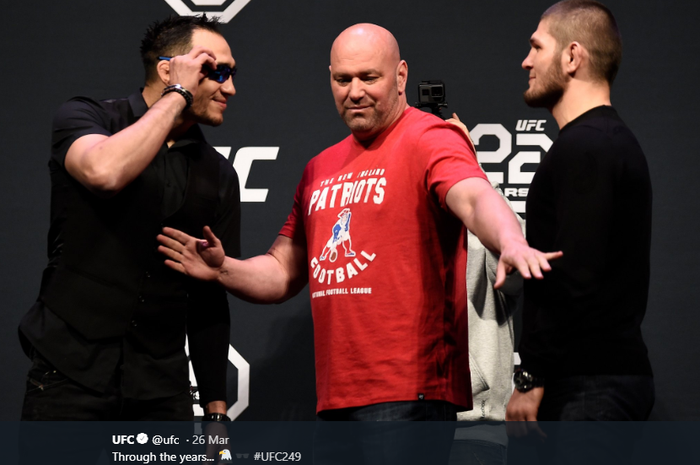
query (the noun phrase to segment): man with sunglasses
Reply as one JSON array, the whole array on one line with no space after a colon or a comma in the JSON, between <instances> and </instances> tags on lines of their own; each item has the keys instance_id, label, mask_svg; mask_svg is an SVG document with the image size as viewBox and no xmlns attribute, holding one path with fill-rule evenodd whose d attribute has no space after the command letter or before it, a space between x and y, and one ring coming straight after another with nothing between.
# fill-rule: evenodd
<instances>
[{"instance_id":1,"label":"man with sunglasses","mask_svg":"<svg viewBox=\"0 0 700 465\"><path fill-rule=\"evenodd\" d=\"M239 183L232 166L205 141L198 124L220 126L228 100L234 93L235 62L215 20L202 17L173 17L151 25L143 38L141 52L146 74L145 88L127 98L99 101L83 97L72 98L59 109L54 120L50 166L52 187L49 262L43 276L39 298L20 323L20 339L33 364L28 377L22 420L192 420L192 400L185 343L187 337L206 420L226 419L226 376L229 333L229 313L225 291L215 285L194 281L166 268L156 251L155 237L164 225L172 225L196 233L211 223L234 256L239 253Z\"/></svg>"}]
</instances>

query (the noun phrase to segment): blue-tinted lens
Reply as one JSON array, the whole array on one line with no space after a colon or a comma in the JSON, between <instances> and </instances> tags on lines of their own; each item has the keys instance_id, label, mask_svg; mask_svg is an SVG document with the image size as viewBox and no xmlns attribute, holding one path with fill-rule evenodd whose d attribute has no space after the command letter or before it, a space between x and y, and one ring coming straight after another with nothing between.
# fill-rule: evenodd
<instances>
[{"instance_id":1,"label":"blue-tinted lens","mask_svg":"<svg viewBox=\"0 0 700 465\"><path fill-rule=\"evenodd\" d=\"M214 80L218 83L223 83L227 81L229 77L234 77L237 71L236 67L232 68L229 66L224 64L220 64L216 69L207 68L207 78ZM158 56L158 60L163 60L170 61L171 57Z\"/></svg>"},{"instance_id":2,"label":"blue-tinted lens","mask_svg":"<svg viewBox=\"0 0 700 465\"><path fill-rule=\"evenodd\" d=\"M223 65L218 65L216 69L210 69L207 76L209 78L216 81L218 83L223 83L227 81L229 77L234 77L237 71L235 67L233 68L227 65L221 64Z\"/></svg>"}]
</instances>

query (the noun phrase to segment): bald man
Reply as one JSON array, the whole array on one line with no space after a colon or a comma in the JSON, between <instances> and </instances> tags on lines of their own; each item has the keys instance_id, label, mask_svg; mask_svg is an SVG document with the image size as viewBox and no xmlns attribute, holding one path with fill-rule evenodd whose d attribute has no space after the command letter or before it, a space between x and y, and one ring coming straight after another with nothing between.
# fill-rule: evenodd
<instances>
[{"instance_id":1,"label":"bald man","mask_svg":"<svg viewBox=\"0 0 700 465\"><path fill-rule=\"evenodd\" d=\"M225 257L218 239L205 227L204 242L168 228L159 238L169 266L192 277L218 282L235 295L253 302L270 303L288 300L309 283L315 333L318 417L324 420L455 420L457 411L471 409L470 380L468 369L467 302L465 278L467 226L487 247L500 254L496 286L501 286L507 273L516 268L526 278L540 278L558 252L545 254L529 247L511 210L489 184L477 163L472 144L459 128L408 106L405 91L409 66L400 57L398 43L389 31L373 24L358 24L342 31L331 48L330 80L336 108L352 134L309 161L296 192L292 213L267 254L241 261ZM335 247L352 236L352 247Z\"/></svg>"}]
</instances>

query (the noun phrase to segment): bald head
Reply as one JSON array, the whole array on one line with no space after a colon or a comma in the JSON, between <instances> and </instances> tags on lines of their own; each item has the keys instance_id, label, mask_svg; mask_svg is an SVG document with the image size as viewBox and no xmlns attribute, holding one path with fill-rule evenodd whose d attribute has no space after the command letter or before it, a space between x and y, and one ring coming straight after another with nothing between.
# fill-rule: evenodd
<instances>
[{"instance_id":1,"label":"bald head","mask_svg":"<svg viewBox=\"0 0 700 465\"><path fill-rule=\"evenodd\" d=\"M331 51L331 66L335 57L365 53L368 51L379 56L394 66L398 65L400 58L399 46L394 36L386 29L377 25L369 23L361 23L349 27L342 32L334 41Z\"/></svg>"},{"instance_id":2,"label":"bald head","mask_svg":"<svg viewBox=\"0 0 700 465\"><path fill-rule=\"evenodd\" d=\"M371 141L400 117L407 106L405 91L407 76L407 63L401 59L397 41L389 31L377 25L366 23L361 23L347 28L335 40L331 49L331 86L339 113L356 138L361 141Z\"/></svg>"}]
</instances>

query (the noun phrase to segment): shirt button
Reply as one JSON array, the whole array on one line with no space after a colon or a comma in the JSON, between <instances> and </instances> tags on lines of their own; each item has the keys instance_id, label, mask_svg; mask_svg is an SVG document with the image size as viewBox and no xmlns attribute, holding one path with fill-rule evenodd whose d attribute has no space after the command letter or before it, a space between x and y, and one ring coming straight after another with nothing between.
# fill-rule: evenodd
<instances>
[{"instance_id":1,"label":"shirt button","mask_svg":"<svg viewBox=\"0 0 700 465\"><path fill-rule=\"evenodd\" d=\"M145 298L143 296L139 296L139 302L141 303L145 303Z\"/></svg>"},{"instance_id":2,"label":"shirt button","mask_svg":"<svg viewBox=\"0 0 700 465\"><path fill-rule=\"evenodd\" d=\"M145 275L146 278L151 278L151 274L148 272L146 272Z\"/></svg>"},{"instance_id":3,"label":"shirt button","mask_svg":"<svg viewBox=\"0 0 700 465\"><path fill-rule=\"evenodd\" d=\"M131 320L131 326L133 327L137 327L137 323L136 320Z\"/></svg>"}]
</instances>

